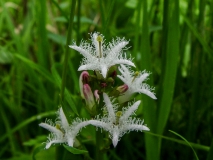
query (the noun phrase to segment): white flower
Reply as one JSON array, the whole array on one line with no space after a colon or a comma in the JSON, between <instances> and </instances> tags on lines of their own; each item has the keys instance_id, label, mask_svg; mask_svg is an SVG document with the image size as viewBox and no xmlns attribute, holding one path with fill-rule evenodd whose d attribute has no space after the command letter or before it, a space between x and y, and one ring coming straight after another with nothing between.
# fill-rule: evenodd
<instances>
[{"instance_id":1,"label":"white flower","mask_svg":"<svg viewBox=\"0 0 213 160\"><path fill-rule=\"evenodd\" d=\"M49 120L45 123L41 123L38 125L50 131L51 132L46 143L46 147L44 148L48 149L52 144L61 143L66 143L70 146L73 147L73 145L75 141L75 139L81 129L86 126L90 124L90 122L85 120L84 121L79 118L77 118L73 121L71 125L70 126L61 107L58 112L58 118L55 123Z\"/></svg>"},{"instance_id":2,"label":"white flower","mask_svg":"<svg viewBox=\"0 0 213 160\"><path fill-rule=\"evenodd\" d=\"M144 83L143 82L147 80L147 77L151 74L145 71L138 73L137 75L132 71L124 65L121 64L121 67L119 67L119 71L120 71L122 75L118 75L117 77L121 79L124 83L128 85L129 88L128 89L123 95L119 97L119 100L121 103L129 100L129 99L133 93L141 93L145 94L154 99L157 99L155 95L152 91L155 89L153 88L151 88L148 84Z\"/></svg>"},{"instance_id":3,"label":"white flower","mask_svg":"<svg viewBox=\"0 0 213 160\"><path fill-rule=\"evenodd\" d=\"M60 108L58 112L58 118L54 124L51 120L46 121L46 123L41 123L38 125L50 131L51 133L48 138L47 142L46 143L46 147L44 148L48 149L52 144L61 143L65 143L67 142L69 138L66 135L67 129L69 128L69 124L65 116L62 108Z\"/></svg>"},{"instance_id":4,"label":"white flower","mask_svg":"<svg viewBox=\"0 0 213 160\"><path fill-rule=\"evenodd\" d=\"M144 130L149 131L149 128L144 125L142 120L135 118L131 118L131 117L138 108L140 101L135 102L134 104L126 109L123 109L121 113L121 111L117 111L117 106L112 104L107 94L103 93L104 101L105 102L108 114L107 116L102 118L98 118L97 120L90 120L89 123L97 127L99 127L109 132L110 133L110 137L115 148L120 138L127 132L135 130L138 131L142 131Z\"/></svg>"},{"instance_id":5,"label":"white flower","mask_svg":"<svg viewBox=\"0 0 213 160\"><path fill-rule=\"evenodd\" d=\"M118 39L113 39L111 43L107 44L103 44L104 40L103 40L101 35L98 35L98 33L92 33L91 36L92 44L90 44L86 42L81 42L80 47L75 44L68 46L71 48L79 52L84 56L84 58L81 65L78 69L78 71L87 70L99 70L104 78L106 78L108 69L112 66L118 64L124 64L136 67L135 66L131 61L126 58L126 54L122 55L123 54L122 49L125 49L125 47L129 42L124 39L116 38Z\"/></svg>"}]
</instances>

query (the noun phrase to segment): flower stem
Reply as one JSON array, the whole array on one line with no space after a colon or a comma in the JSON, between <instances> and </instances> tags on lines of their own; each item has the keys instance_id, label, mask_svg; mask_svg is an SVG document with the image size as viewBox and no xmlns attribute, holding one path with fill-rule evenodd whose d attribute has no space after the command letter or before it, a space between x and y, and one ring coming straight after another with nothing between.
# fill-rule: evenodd
<instances>
[{"instance_id":1,"label":"flower stem","mask_svg":"<svg viewBox=\"0 0 213 160\"><path fill-rule=\"evenodd\" d=\"M102 135L101 130L97 130L99 131L96 131L96 160L102 160L103 158L103 152L101 151L101 147L103 143L103 133ZM97 115L101 115L101 108L103 105L103 95L100 95L100 99L99 104L96 111L97 111Z\"/></svg>"},{"instance_id":2,"label":"flower stem","mask_svg":"<svg viewBox=\"0 0 213 160\"><path fill-rule=\"evenodd\" d=\"M62 78L61 93L61 99L62 103L64 99L64 92L66 83L66 79L67 67L69 56L69 47L68 45L70 44L72 35L73 22L75 10L76 0L72 0L70 14L69 24L68 31L67 39L66 44L65 53L64 62L63 71Z\"/></svg>"}]
</instances>

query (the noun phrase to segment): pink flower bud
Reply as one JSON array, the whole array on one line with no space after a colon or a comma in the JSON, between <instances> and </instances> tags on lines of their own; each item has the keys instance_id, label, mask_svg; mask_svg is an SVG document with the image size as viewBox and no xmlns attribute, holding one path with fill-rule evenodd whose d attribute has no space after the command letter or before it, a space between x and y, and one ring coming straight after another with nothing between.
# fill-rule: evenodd
<instances>
[{"instance_id":1,"label":"pink flower bud","mask_svg":"<svg viewBox=\"0 0 213 160\"><path fill-rule=\"evenodd\" d=\"M98 93L100 91L96 90L95 89L94 94L96 101L96 102L100 103L99 102L100 97Z\"/></svg>"},{"instance_id":2,"label":"pink flower bud","mask_svg":"<svg viewBox=\"0 0 213 160\"><path fill-rule=\"evenodd\" d=\"M89 73L87 71L83 71L80 76L79 81L80 93L82 98L84 99L85 97L84 96L83 89L83 85L88 83L89 81Z\"/></svg>"},{"instance_id":3,"label":"pink flower bud","mask_svg":"<svg viewBox=\"0 0 213 160\"><path fill-rule=\"evenodd\" d=\"M86 104L87 107L91 110L95 104L95 102L94 98L93 93L89 85L88 84L84 84L83 87L83 92Z\"/></svg>"},{"instance_id":4,"label":"pink flower bud","mask_svg":"<svg viewBox=\"0 0 213 160\"><path fill-rule=\"evenodd\" d=\"M129 86L125 84L123 85L122 85L116 88L116 90L120 92L121 94L127 91L129 87L127 87Z\"/></svg>"},{"instance_id":5,"label":"pink flower bud","mask_svg":"<svg viewBox=\"0 0 213 160\"><path fill-rule=\"evenodd\" d=\"M117 74L116 70L112 72L111 77L114 78L118 75Z\"/></svg>"},{"instance_id":6,"label":"pink flower bud","mask_svg":"<svg viewBox=\"0 0 213 160\"><path fill-rule=\"evenodd\" d=\"M107 87L107 83L101 83L101 87L103 88Z\"/></svg>"}]
</instances>

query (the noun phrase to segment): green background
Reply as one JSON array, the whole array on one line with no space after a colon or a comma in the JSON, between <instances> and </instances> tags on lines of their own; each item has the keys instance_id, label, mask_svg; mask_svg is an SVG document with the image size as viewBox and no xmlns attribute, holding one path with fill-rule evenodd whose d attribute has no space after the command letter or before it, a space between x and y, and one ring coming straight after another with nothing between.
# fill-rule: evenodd
<instances>
[{"instance_id":1,"label":"green background","mask_svg":"<svg viewBox=\"0 0 213 160\"><path fill-rule=\"evenodd\" d=\"M169 160L196 159L195 155L190 147L179 137L168 130L171 130L181 135L191 143L199 159L213 160L213 150L211 146L213 134L213 1L209 0L108 0L77 0L75 5L71 5L76 1L64 0L0 0L0 7L0 123L0 159L32 159L33 154L41 150L40 144L46 141L47 131L37 125L49 118L55 119L55 114L62 97L64 105L67 106L67 113L73 117L77 114L84 115L83 105L79 97L78 78L81 73L77 71L82 57L79 53L67 48L67 44L72 44L75 40L79 45L81 40L89 40L90 35L87 33L100 32L105 36L105 42L111 41L113 37L125 37L129 42L127 54L132 56L137 71L146 70L152 73L147 83L155 87L155 92L158 99L155 101L146 96L139 96L135 99L142 99L142 103L137 113L138 117L142 118L150 129L150 133L131 132L123 137L116 148L111 147L105 154L104 159L139 159L156 160L160 159ZM60 146L39 152L34 158L38 159L82 159L83 155L73 155ZM89 130L85 129L82 134L86 134ZM69 17L74 13L74 19ZM89 142L87 148L92 148Z\"/></svg>"}]
</instances>

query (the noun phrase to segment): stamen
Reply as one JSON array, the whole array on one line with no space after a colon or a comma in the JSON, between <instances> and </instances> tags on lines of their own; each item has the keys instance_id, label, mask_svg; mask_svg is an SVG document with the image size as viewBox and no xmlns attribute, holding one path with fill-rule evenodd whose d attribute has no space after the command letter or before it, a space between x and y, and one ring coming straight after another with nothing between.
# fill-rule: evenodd
<instances>
[{"instance_id":1,"label":"stamen","mask_svg":"<svg viewBox=\"0 0 213 160\"><path fill-rule=\"evenodd\" d=\"M134 81L136 77L141 73L137 71L134 73L134 76L132 82Z\"/></svg>"},{"instance_id":2,"label":"stamen","mask_svg":"<svg viewBox=\"0 0 213 160\"><path fill-rule=\"evenodd\" d=\"M97 36L97 40L99 43L99 53L100 57L99 58L103 57L102 56L101 49L101 43L103 40L103 38L99 35Z\"/></svg>"},{"instance_id":3,"label":"stamen","mask_svg":"<svg viewBox=\"0 0 213 160\"><path fill-rule=\"evenodd\" d=\"M55 128L59 130L64 133L64 132L59 124L56 124Z\"/></svg>"},{"instance_id":4,"label":"stamen","mask_svg":"<svg viewBox=\"0 0 213 160\"><path fill-rule=\"evenodd\" d=\"M117 113L116 111L116 126L119 122L119 120L122 115L122 111L118 111Z\"/></svg>"}]
</instances>

